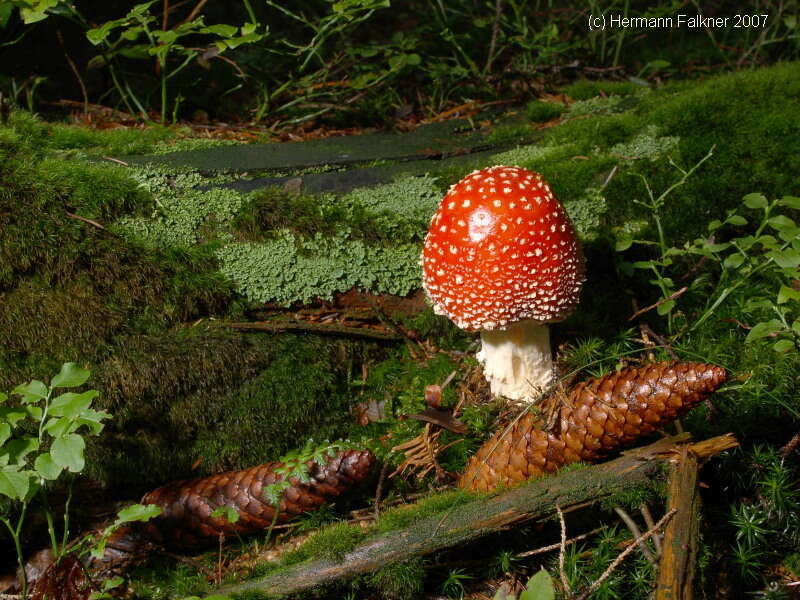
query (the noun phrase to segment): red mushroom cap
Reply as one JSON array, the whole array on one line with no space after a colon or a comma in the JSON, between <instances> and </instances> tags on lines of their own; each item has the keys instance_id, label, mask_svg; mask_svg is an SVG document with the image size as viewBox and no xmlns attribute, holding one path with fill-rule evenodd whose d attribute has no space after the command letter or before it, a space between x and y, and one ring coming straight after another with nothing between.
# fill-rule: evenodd
<instances>
[{"instance_id":1,"label":"red mushroom cap","mask_svg":"<svg viewBox=\"0 0 800 600\"><path fill-rule=\"evenodd\" d=\"M468 330L503 328L519 320L557 321L566 317L578 302L585 271L583 255L573 227L563 207L540 175L520 167L496 166L472 173L450 188L433 217L425 241L422 260L424 288L431 298L435 313L446 315L461 328Z\"/></svg>"}]
</instances>

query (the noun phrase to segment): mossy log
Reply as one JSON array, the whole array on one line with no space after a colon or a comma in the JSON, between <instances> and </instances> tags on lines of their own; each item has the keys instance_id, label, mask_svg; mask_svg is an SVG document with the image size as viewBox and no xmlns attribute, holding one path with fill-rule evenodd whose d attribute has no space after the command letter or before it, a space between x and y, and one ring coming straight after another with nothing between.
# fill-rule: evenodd
<instances>
[{"instance_id":1,"label":"mossy log","mask_svg":"<svg viewBox=\"0 0 800 600\"><path fill-rule=\"evenodd\" d=\"M258 592L269 595L285 595L303 591L339 580L371 572L390 564L407 560L471 541L521 523L551 515L557 505L563 509L604 498L637 486L646 485L658 477L667 463L673 460L685 448L697 458L710 457L738 444L731 434L694 444L688 444L688 435L661 439L650 445L625 452L616 460L539 479L512 489L477 496L474 500L437 515L421 519L406 528L372 535L339 560L314 559L284 568L262 577L221 587L215 593L228 594Z\"/></svg>"},{"instance_id":2,"label":"mossy log","mask_svg":"<svg viewBox=\"0 0 800 600\"><path fill-rule=\"evenodd\" d=\"M668 497L666 510L677 509L675 516L666 527L657 583L655 600L691 600L693 596L694 564L698 546L700 501L698 485L698 457L686 448L682 448L680 458L673 464L668 481L667 493Z\"/></svg>"}]
</instances>

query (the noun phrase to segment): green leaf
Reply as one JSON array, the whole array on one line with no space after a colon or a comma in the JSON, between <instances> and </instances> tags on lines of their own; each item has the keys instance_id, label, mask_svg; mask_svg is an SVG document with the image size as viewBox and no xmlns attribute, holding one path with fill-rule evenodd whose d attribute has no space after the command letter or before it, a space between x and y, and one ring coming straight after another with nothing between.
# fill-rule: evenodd
<instances>
[{"instance_id":1,"label":"green leaf","mask_svg":"<svg viewBox=\"0 0 800 600\"><path fill-rule=\"evenodd\" d=\"M158 505L152 504L142 505L144 504L134 504L120 510L115 523L119 525L135 521L144 522L160 515L162 511Z\"/></svg>"},{"instance_id":2,"label":"green leaf","mask_svg":"<svg viewBox=\"0 0 800 600\"><path fill-rule=\"evenodd\" d=\"M34 463L34 467L37 473L45 480L56 480L60 475L63 470L63 467L56 464L49 453L41 453L36 459Z\"/></svg>"},{"instance_id":3,"label":"green leaf","mask_svg":"<svg viewBox=\"0 0 800 600\"><path fill-rule=\"evenodd\" d=\"M66 417L53 417L48 419L43 428L48 434L54 438L60 438L75 431L78 426L74 421Z\"/></svg>"},{"instance_id":4,"label":"green leaf","mask_svg":"<svg viewBox=\"0 0 800 600\"><path fill-rule=\"evenodd\" d=\"M727 257L723 262L723 267L732 270L738 269L744 262L745 258L742 254L732 254Z\"/></svg>"},{"instance_id":5,"label":"green leaf","mask_svg":"<svg viewBox=\"0 0 800 600\"><path fill-rule=\"evenodd\" d=\"M48 395L49 391L46 385L42 382L38 380L34 380L26 384L21 384L14 388L13 393L17 394L22 396L22 402L28 403L46 398Z\"/></svg>"},{"instance_id":6,"label":"green leaf","mask_svg":"<svg viewBox=\"0 0 800 600\"><path fill-rule=\"evenodd\" d=\"M789 351L794 349L795 345L793 341L787 339L783 339L776 342L773 347L774 350L779 353L785 353Z\"/></svg>"},{"instance_id":7,"label":"green leaf","mask_svg":"<svg viewBox=\"0 0 800 600\"><path fill-rule=\"evenodd\" d=\"M0 494L15 500L24 500L30 488L30 474L19 472L8 467L0 472Z\"/></svg>"},{"instance_id":8,"label":"green leaf","mask_svg":"<svg viewBox=\"0 0 800 600\"><path fill-rule=\"evenodd\" d=\"M39 449L39 441L37 437L29 436L13 439L3 446L3 451L8 454L9 463L12 465L22 465L28 454Z\"/></svg>"},{"instance_id":9,"label":"green leaf","mask_svg":"<svg viewBox=\"0 0 800 600\"><path fill-rule=\"evenodd\" d=\"M768 254L780 268L794 268L800 266L800 252L797 251L791 248L780 251L776 250L772 251Z\"/></svg>"},{"instance_id":10,"label":"green leaf","mask_svg":"<svg viewBox=\"0 0 800 600\"><path fill-rule=\"evenodd\" d=\"M743 202L746 207L753 209L765 208L768 206L768 202L766 198L763 194L756 193L752 193L747 195L743 197Z\"/></svg>"},{"instance_id":11,"label":"green leaf","mask_svg":"<svg viewBox=\"0 0 800 600\"><path fill-rule=\"evenodd\" d=\"M121 24L121 20L107 22L100 26L89 30L86 33L86 38L91 44L96 46L105 41L113 30Z\"/></svg>"},{"instance_id":12,"label":"green leaf","mask_svg":"<svg viewBox=\"0 0 800 600\"><path fill-rule=\"evenodd\" d=\"M635 239L629 234L625 233L621 233L616 239L615 246L616 251L621 252L626 250L631 247Z\"/></svg>"},{"instance_id":13,"label":"green leaf","mask_svg":"<svg viewBox=\"0 0 800 600\"><path fill-rule=\"evenodd\" d=\"M785 285L781 285L777 297L777 304L783 304L789 301L800 301L800 291L796 290Z\"/></svg>"},{"instance_id":14,"label":"green leaf","mask_svg":"<svg viewBox=\"0 0 800 600\"><path fill-rule=\"evenodd\" d=\"M790 218L784 215L777 215L767 220L767 223L774 229L778 231L782 230L796 227L795 222Z\"/></svg>"},{"instance_id":15,"label":"green leaf","mask_svg":"<svg viewBox=\"0 0 800 600\"><path fill-rule=\"evenodd\" d=\"M750 342L767 337L768 336L783 329L783 324L777 319L773 319L769 321L756 324L750 331L745 339L745 342Z\"/></svg>"},{"instance_id":16,"label":"green leaf","mask_svg":"<svg viewBox=\"0 0 800 600\"><path fill-rule=\"evenodd\" d=\"M708 224L707 229L710 233L715 231L720 228L723 224L722 221L718 220L713 220Z\"/></svg>"},{"instance_id":17,"label":"green leaf","mask_svg":"<svg viewBox=\"0 0 800 600\"><path fill-rule=\"evenodd\" d=\"M0 423L0 448L11 436L11 426L7 423Z\"/></svg>"},{"instance_id":18,"label":"green leaf","mask_svg":"<svg viewBox=\"0 0 800 600\"><path fill-rule=\"evenodd\" d=\"M85 462L84 458L85 442L81 436L76 434L70 434L56 438L53 442L50 452L54 461L59 465L75 473L80 472L84 467Z\"/></svg>"},{"instance_id":19,"label":"green leaf","mask_svg":"<svg viewBox=\"0 0 800 600\"><path fill-rule=\"evenodd\" d=\"M665 302L657 307L657 315L663 316L667 314L672 311L676 304L675 300L670 300Z\"/></svg>"},{"instance_id":20,"label":"green leaf","mask_svg":"<svg viewBox=\"0 0 800 600\"><path fill-rule=\"evenodd\" d=\"M778 201L779 205L788 207L796 210L800 210L800 197L789 196L785 196Z\"/></svg>"},{"instance_id":21,"label":"green leaf","mask_svg":"<svg viewBox=\"0 0 800 600\"><path fill-rule=\"evenodd\" d=\"M52 378L51 383L51 387L56 388L68 388L77 387L84 384L90 376L90 371L81 367L75 363L63 363L59 373Z\"/></svg>"},{"instance_id":22,"label":"green leaf","mask_svg":"<svg viewBox=\"0 0 800 600\"><path fill-rule=\"evenodd\" d=\"M747 225L748 221L743 217L737 214L733 214L726 219L727 223L737 226Z\"/></svg>"},{"instance_id":23,"label":"green leaf","mask_svg":"<svg viewBox=\"0 0 800 600\"><path fill-rule=\"evenodd\" d=\"M74 418L79 416L86 412L90 407L92 402L100 393L95 390L89 390L79 394L71 392L64 393L55 398L50 405L49 414L53 416L64 416Z\"/></svg>"},{"instance_id":24,"label":"green leaf","mask_svg":"<svg viewBox=\"0 0 800 600\"><path fill-rule=\"evenodd\" d=\"M211 25L204 28L201 32L206 33L214 34L224 38L231 38L237 34L238 28L234 26L225 24L219 24L215 25Z\"/></svg>"},{"instance_id":25,"label":"green leaf","mask_svg":"<svg viewBox=\"0 0 800 600\"><path fill-rule=\"evenodd\" d=\"M226 505L222 505L213 511L210 516L216 518L222 517L230 523L236 523L240 519L240 515L238 511L234 508Z\"/></svg>"},{"instance_id":26,"label":"green leaf","mask_svg":"<svg viewBox=\"0 0 800 600\"><path fill-rule=\"evenodd\" d=\"M556 597L552 580L546 570L542 569L529 580L525 591L520 594L519 600L552 600Z\"/></svg>"},{"instance_id":27,"label":"green leaf","mask_svg":"<svg viewBox=\"0 0 800 600\"><path fill-rule=\"evenodd\" d=\"M15 407L0 407L0 422L7 422L11 427L15 427L19 421L26 419L29 415L29 411L25 409L30 407L21 408Z\"/></svg>"}]
</instances>

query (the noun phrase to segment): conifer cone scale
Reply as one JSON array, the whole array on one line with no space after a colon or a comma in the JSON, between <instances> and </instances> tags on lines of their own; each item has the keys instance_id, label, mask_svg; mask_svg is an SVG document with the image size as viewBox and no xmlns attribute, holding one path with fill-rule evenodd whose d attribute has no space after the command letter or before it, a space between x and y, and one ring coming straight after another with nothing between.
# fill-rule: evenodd
<instances>
[{"instance_id":1,"label":"conifer cone scale","mask_svg":"<svg viewBox=\"0 0 800 600\"><path fill-rule=\"evenodd\" d=\"M313 510L341 494L367 476L374 462L374 456L368 451L347 450L338 453L323 465L309 463L309 482L305 484L295 480L290 480L291 485L284 491L279 506L279 513L275 521L275 507L264 497L265 488L280 481L282 477L275 471L282 463L272 462L241 471L227 472L200 479L173 482L147 493L141 500L141 504L155 504L161 507L163 514L143 525L143 532L148 539L162 545L181 548L205 546L217 542L221 533L229 538L237 535L247 535L268 529L273 522L282 523L305 512ZM216 509L223 506L231 508L240 516L234 524L223 515L215 517L210 516Z\"/></svg>"},{"instance_id":2,"label":"conifer cone scale","mask_svg":"<svg viewBox=\"0 0 800 600\"><path fill-rule=\"evenodd\" d=\"M697 405L717 389L727 378L724 368L702 363L661 362L637 368L628 368L580 383L573 388L562 401L555 425L546 431L541 421L529 411L509 427L496 432L472 457L458 483L460 487L474 491L489 491L501 485L511 485L555 471L565 465L579 461L596 461L617 448L628 445L661 427Z\"/></svg>"}]
</instances>

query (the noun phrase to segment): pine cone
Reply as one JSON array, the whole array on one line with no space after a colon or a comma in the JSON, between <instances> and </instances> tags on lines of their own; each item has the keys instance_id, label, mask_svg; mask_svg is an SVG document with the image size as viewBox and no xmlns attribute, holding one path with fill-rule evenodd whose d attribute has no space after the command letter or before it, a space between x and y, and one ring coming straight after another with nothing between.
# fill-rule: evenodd
<instances>
[{"instance_id":1,"label":"pine cone","mask_svg":"<svg viewBox=\"0 0 800 600\"><path fill-rule=\"evenodd\" d=\"M560 408L555 426L546 432L542 427L542 422L529 411L510 427L497 432L472 457L458 483L460 487L474 491L488 491L500 485L511 485L555 471L564 465L579 461L596 461L620 446L628 445L639 438L647 435L694 407L716 390L727 377L723 368L709 364L663 362L637 368L628 368L580 383L568 393Z\"/></svg>"},{"instance_id":2,"label":"pine cone","mask_svg":"<svg viewBox=\"0 0 800 600\"><path fill-rule=\"evenodd\" d=\"M141 500L142 504L155 504L161 506L162 514L144 525L144 533L151 540L163 545L174 547L198 547L216 542L223 533L228 539L237 535L246 535L268 529L273 522L275 509L264 496L264 488L281 480L275 470L282 463L272 462L245 470L218 474L207 478L173 482L147 493ZM368 451L347 450L337 453L324 465L309 463L310 481L306 484L291 480L292 485L283 492L276 523L281 523L305 512L316 509L366 477L374 462L374 456ZM234 524L223 516L212 517L211 513L221 506L230 507L238 513L239 519Z\"/></svg>"}]
</instances>

